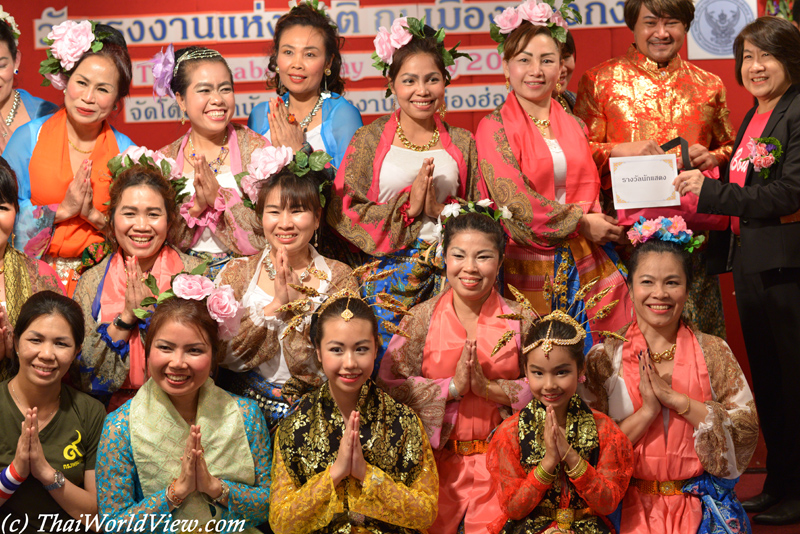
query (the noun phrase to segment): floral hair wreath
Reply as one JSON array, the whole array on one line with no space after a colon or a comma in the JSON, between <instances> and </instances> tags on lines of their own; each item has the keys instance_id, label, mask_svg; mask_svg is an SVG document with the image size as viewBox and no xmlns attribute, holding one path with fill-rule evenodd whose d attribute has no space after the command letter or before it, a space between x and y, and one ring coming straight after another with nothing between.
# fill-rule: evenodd
<instances>
[{"instance_id":1,"label":"floral hair wreath","mask_svg":"<svg viewBox=\"0 0 800 534\"><path fill-rule=\"evenodd\" d=\"M498 43L498 52L502 55L504 51L504 45L506 38L510 34L524 22L527 21L535 25L545 26L549 29L554 40L562 43L566 42L567 30L568 23L582 23L582 18L579 12L564 0L559 9L555 9L555 0L529 0L515 7L509 7L500 14L494 17L494 21L490 25L490 34L492 39Z\"/></svg>"},{"instance_id":2,"label":"floral hair wreath","mask_svg":"<svg viewBox=\"0 0 800 534\"><path fill-rule=\"evenodd\" d=\"M393 53L407 44L414 38L424 39L428 37L424 34L425 22L425 16L420 19L405 17L395 19L390 28L381 27L374 41L376 50L371 56L374 61L373 66L386 76L393 59ZM443 43L445 36L445 29L439 28L433 36L437 40L439 52L443 60L445 68L445 85L449 85L452 77L446 67L454 65L457 58L462 57L472 59L469 54L456 51L460 41L450 49L446 49ZM387 88L386 97L391 97L391 89Z\"/></svg>"},{"instance_id":3,"label":"floral hair wreath","mask_svg":"<svg viewBox=\"0 0 800 534\"><path fill-rule=\"evenodd\" d=\"M109 160L108 167L112 177L112 183L124 171L136 165L155 170L160 173L169 180L175 191L175 203L180 206L189 194L185 189L188 179L182 175L175 160L164 156L161 152L149 150L145 147L131 146L122 153Z\"/></svg>"},{"instance_id":4,"label":"floral hair wreath","mask_svg":"<svg viewBox=\"0 0 800 534\"><path fill-rule=\"evenodd\" d=\"M155 277L151 274L146 278L144 283L152 292L154 296L143 299L141 303L141 308L134 309L134 314L144 322L152 316L153 311L145 308L155 307L170 298L179 298L187 300L205 301L210 316L218 323L220 338L227 341L233 338L238 332L241 320L246 310L236 299L232 286L224 285L216 288L213 282L202 275L208 264L204 262L189 273L180 273L172 277L169 289L160 293Z\"/></svg>"},{"instance_id":5,"label":"floral hair wreath","mask_svg":"<svg viewBox=\"0 0 800 534\"><path fill-rule=\"evenodd\" d=\"M9 13L3 10L3 6L0 4L0 22L4 22L9 26L14 39L16 45L19 45L19 38L21 34L20 30L13 16Z\"/></svg>"},{"instance_id":6,"label":"floral hair wreath","mask_svg":"<svg viewBox=\"0 0 800 534\"><path fill-rule=\"evenodd\" d=\"M676 216L672 218L660 217L648 220L641 216L639 222L635 223L626 235L634 246L644 243L651 239L657 239L663 241L673 242L679 245L685 250L690 253L699 247L706 240L703 235L694 236L692 230L688 229L684 220L681 216Z\"/></svg>"},{"instance_id":7,"label":"floral hair wreath","mask_svg":"<svg viewBox=\"0 0 800 534\"><path fill-rule=\"evenodd\" d=\"M96 53L102 49L103 45L102 40L111 36L111 32L96 30L97 22L86 20L79 22L67 20L52 28L45 39L45 43L49 46L46 59L41 62L39 71L45 78L41 85L46 86L52 85L58 90L66 89L67 79L66 73L72 70L84 55L90 51Z\"/></svg>"},{"instance_id":8,"label":"floral hair wreath","mask_svg":"<svg viewBox=\"0 0 800 534\"><path fill-rule=\"evenodd\" d=\"M333 158L325 152L321 150L314 151L309 155L301 151L294 153L290 147L268 146L254 150L246 170L236 175L235 178L241 189L248 198L243 199L244 204L254 209L261 186L273 176L286 167L300 178L311 171L322 171ZM321 206L325 208L326 202L323 192L325 187L330 182L326 180L318 184Z\"/></svg>"},{"instance_id":9,"label":"floral hair wreath","mask_svg":"<svg viewBox=\"0 0 800 534\"><path fill-rule=\"evenodd\" d=\"M437 259L443 258L443 245L444 229L450 221L462 214L473 213L478 213L486 216L495 221L508 220L513 218L513 214L510 209L505 206L496 209L493 207L494 203L491 199L483 199L476 202L471 201L464 204L459 203L457 200L445 204L435 228L435 232L434 236L438 242L435 253ZM427 261L427 253L433 249L429 248L425 256Z\"/></svg>"},{"instance_id":10,"label":"floral hair wreath","mask_svg":"<svg viewBox=\"0 0 800 534\"><path fill-rule=\"evenodd\" d=\"M163 97L168 95L174 99L175 95L171 88L171 81L177 73L179 67L182 62L189 60L220 58L224 59L222 55L216 50L205 48L196 49L185 53L176 60L173 45L169 44L166 51L156 53L153 58L148 62L152 64L151 68L154 79L153 88L154 98L157 96Z\"/></svg>"},{"instance_id":11,"label":"floral hair wreath","mask_svg":"<svg viewBox=\"0 0 800 534\"><path fill-rule=\"evenodd\" d=\"M363 280L357 289L345 287L329 294L313 314L319 315L332 304L342 299L353 300L359 300L371 307L379 307L396 314L405 316L412 315L403 303L389 293L381 292L374 295L375 302L371 305L360 294L362 287L367 284L389 278L397 272L398 268L373 273L382 260L376 260L353 270L349 277L357 282ZM289 284L290 287L303 294L303 297L282 306L275 311L276 314L288 312L296 314L288 321L286 329L281 336L282 340L290 330L298 331L304 320L304 313L310 309L310 302L312 298L326 296L313 288L301 285ZM388 332L408 338L410 335L393 323L383 320L382 325ZM348 306L341 314L341 317L346 323L354 317Z\"/></svg>"},{"instance_id":12,"label":"floral hair wreath","mask_svg":"<svg viewBox=\"0 0 800 534\"><path fill-rule=\"evenodd\" d=\"M528 299L514 286L508 285L509 289L523 309L528 311L535 317L534 326L542 322L560 322L573 327L576 331L576 335L570 339L565 339L552 336L552 323L548 328L545 337L523 347L522 353L526 354L540 345L547 358L553 346L573 346L583 341L586 336L585 324L592 320L599 320L607 317L612 309L618 304L619 300L615 300L607 304L595 312L594 317L588 318L588 311L596 308L613 287L607 287L586 300L585 305L587 320L581 323L569 315L570 310L584 299L599 281L598 277L581 286L575 294L566 310L555 308L559 302L566 302L568 289L568 262L563 261L559 264L553 283L546 275L543 290L543 295L545 302L549 302L551 311L548 315L542 316L536 311ZM492 352L493 356L518 333L511 329L502 335ZM614 332L604 331L595 331L599 336L625 340L623 336ZM522 313L500 314L498 318L510 319L520 321L524 319Z\"/></svg>"}]
</instances>

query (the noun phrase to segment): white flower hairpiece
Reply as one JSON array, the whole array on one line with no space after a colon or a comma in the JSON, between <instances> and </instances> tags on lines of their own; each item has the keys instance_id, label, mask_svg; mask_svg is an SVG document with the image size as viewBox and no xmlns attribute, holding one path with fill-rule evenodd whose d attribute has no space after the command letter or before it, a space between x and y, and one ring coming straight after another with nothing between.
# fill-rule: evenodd
<instances>
[{"instance_id":1,"label":"white flower hairpiece","mask_svg":"<svg viewBox=\"0 0 800 534\"><path fill-rule=\"evenodd\" d=\"M13 16L9 13L4 10L2 5L0 5L0 22L4 22L10 26L11 32L14 37L15 44L19 46L19 38L21 34L20 30Z\"/></svg>"}]
</instances>

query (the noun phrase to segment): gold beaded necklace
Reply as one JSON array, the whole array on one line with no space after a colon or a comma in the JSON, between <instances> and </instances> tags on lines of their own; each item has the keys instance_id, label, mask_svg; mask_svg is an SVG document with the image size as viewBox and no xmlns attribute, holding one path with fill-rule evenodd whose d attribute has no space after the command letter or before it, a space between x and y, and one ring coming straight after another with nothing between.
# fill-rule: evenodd
<instances>
[{"instance_id":1,"label":"gold beaded necklace","mask_svg":"<svg viewBox=\"0 0 800 534\"><path fill-rule=\"evenodd\" d=\"M72 147L74 149L80 153L85 154L90 154L94 151L94 146L92 149L88 150L83 150L79 148L68 138L67 137L68 142Z\"/></svg>"},{"instance_id":2,"label":"gold beaded necklace","mask_svg":"<svg viewBox=\"0 0 800 534\"><path fill-rule=\"evenodd\" d=\"M656 363L660 363L663 361L671 361L675 358L676 344L671 344L673 345L666 350L661 352L656 352L650 351L650 357L652 361Z\"/></svg>"},{"instance_id":3,"label":"gold beaded necklace","mask_svg":"<svg viewBox=\"0 0 800 534\"><path fill-rule=\"evenodd\" d=\"M550 125L550 119L538 119L529 114L528 115L529 117L539 130L543 137L546 137L546 132Z\"/></svg>"},{"instance_id":4,"label":"gold beaded necklace","mask_svg":"<svg viewBox=\"0 0 800 534\"><path fill-rule=\"evenodd\" d=\"M399 139L405 148L415 151L420 152L429 150L439 142L440 135L437 127L434 131L430 141L424 145L415 145L408 140L404 134L401 124L398 119L398 122L396 132Z\"/></svg>"}]
</instances>

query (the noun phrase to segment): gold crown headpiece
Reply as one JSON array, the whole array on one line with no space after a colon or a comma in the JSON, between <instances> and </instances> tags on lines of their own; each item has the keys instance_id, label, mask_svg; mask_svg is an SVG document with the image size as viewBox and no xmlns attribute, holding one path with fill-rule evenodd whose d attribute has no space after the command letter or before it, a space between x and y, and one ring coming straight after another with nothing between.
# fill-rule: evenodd
<instances>
[{"instance_id":1,"label":"gold crown headpiece","mask_svg":"<svg viewBox=\"0 0 800 534\"><path fill-rule=\"evenodd\" d=\"M508 285L509 289L523 309L529 311L537 319L533 322L533 326L547 321L551 322L544 338L535 341L522 349L523 355L540 346L547 357L554 346L571 346L582 342L586 336L585 324L592 320L598 320L606 317L619 301L615 300L599 309L592 318L588 317L589 310L598 306L602 300L611 290L611 286L600 291L585 301L585 308L587 315L587 320L581 323L568 314L577 303L583 301L586 296L599 281L598 277L581 286L566 309L557 308L553 310L554 305L560 303L567 304L568 261L563 261L559 264L553 284L546 274L543 290L544 301L549 301L552 312L547 315L542 316L536 311L528 299L514 286ZM576 329L576 335L568 340L552 336L552 322L560 322ZM492 357L516 335L516 331L509 331L503 334L492 352ZM614 332L602 331L595 332L602 337L609 337L624 340L625 338ZM497 317L507 319L522 320L523 316L519 314L504 314Z\"/></svg>"},{"instance_id":2,"label":"gold crown headpiece","mask_svg":"<svg viewBox=\"0 0 800 534\"><path fill-rule=\"evenodd\" d=\"M365 284L386 279L393 275L398 269L393 269L367 274L378 266L382 260L377 260L354 269L349 277L358 283L364 277L363 281L356 290L347 286L329 294L314 313L319 315L332 304L342 299L353 300L359 300L371 307L380 307L395 314L404 316L411 315L406 306L398 299L386 292L380 292L375 295L376 301L371 305L360 294L360 290ZM287 328L281 336L283 339L289 330L298 330L304 319L304 315L310 308L310 299L316 297L327 296L316 289L301 285L289 284L290 287L302 293L303 297L284 305L277 309L275 313L291 312L296 315L287 323ZM410 335L391 322L384 320L381 324L388 332L408 338ZM346 323L354 317L348 306L340 315ZM313 274L322 280L327 278L325 273L317 270Z\"/></svg>"}]
</instances>

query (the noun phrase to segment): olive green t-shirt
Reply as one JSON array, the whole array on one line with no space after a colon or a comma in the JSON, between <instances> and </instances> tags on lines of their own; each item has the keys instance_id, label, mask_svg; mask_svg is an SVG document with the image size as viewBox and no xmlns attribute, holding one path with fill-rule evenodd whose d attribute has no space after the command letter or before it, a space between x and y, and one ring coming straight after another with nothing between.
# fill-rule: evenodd
<instances>
[{"instance_id":1,"label":"olive green t-shirt","mask_svg":"<svg viewBox=\"0 0 800 534\"><path fill-rule=\"evenodd\" d=\"M39 435L45 457L53 468L64 473L67 480L80 487L84 487L84 472L95 469L97 449L105 416L104 407L99 401L66 385L62 385L59 410ZM23 483L7 502L0 507L0 516L9 516L6 521L19 520L15 532L27 525L24 532L72 532L76 522L65 523L71 519L38 480L32 474ZM0 383L0 469L7 467L14 459L24 417L11 397L8 380ZM57 520L64 521L60 525Z\"/></svg>"}]
</instances>

